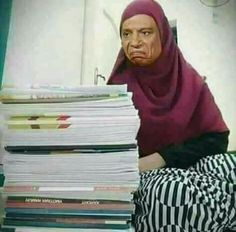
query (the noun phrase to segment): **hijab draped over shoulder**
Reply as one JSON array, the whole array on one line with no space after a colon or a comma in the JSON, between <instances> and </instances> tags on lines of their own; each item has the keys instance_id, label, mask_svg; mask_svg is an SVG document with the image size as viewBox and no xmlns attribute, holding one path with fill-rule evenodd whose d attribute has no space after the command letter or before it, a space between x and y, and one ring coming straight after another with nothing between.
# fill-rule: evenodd
<instances>
[{"instance_id":1,"label":"hijab draped over shoulder","mask_svg":"<svg viewBox=\"0 0 236 232\"><path fill-rule=\"evenodd\" d=\"M214 132L223 132L228 130L223 120L220 112L209 90L207 85L202 78L191 65L187 63L176 44L167 19L161 7L157 2L150 0L135 0L129 4L123 13L120 25L122 29L122 23L127 19L138 14L145 14L152 17L156 23L159 29L161 39L162 53L154 63L148 66L144 66L140 67L129 65L122 48L119 53L111 75L107 84L127 84L129 91L133 92L133 101L136 108L138 109L141 120L141 125L137 136L138 144L140 151L140 156L144 156L156 152L169 145L181 143L188 139L200 136L205 133Z\"/></svg>"}]
</instances>

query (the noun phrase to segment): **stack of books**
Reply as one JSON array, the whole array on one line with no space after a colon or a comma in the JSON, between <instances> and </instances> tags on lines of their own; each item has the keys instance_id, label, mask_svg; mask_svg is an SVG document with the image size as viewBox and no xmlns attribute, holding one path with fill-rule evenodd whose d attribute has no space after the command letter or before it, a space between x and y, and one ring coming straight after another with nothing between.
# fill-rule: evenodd
<instances>
[{"instance_id":1,"label":"stack of books","mask_svg":"<svg viewBox=\"0 0 236 232\"><path fill-rule=\"evenodd\" d=\"M3 207L4 209L3 203L4 201L2 193L4 180L3 167L3 158L4 150L2 144L2 132L3 128L2 127L3 123L1 123L0 126L0 228L1 228L2 220L4 211ZM0 121L3 122L3 118L1 114L1 111L0 113ZM1 232L1 229L0 230Z\"/></svg>"},{"instance_id":2,"label":"stack of books","mask_svg":"<svg viewBox=\"0 0 236 232\"><path fill-rule=\"evenodd\" d=\"M114 85L112 86L82 86L74 89L51 87L38 87L26 90L10 89L4 89L1 93L1 111L4 115L3 138L2 142L5 152L3 159L3 167L5 179L3 190L5 201L2 231L34 232L55 231L132 231L131 220L135 207L132 201L133 195L139 184L138 161L138 154L136 138L140 123L137 111L133 105L131 93L127 93L127 85Z\"/></svg>"}]
</instances>

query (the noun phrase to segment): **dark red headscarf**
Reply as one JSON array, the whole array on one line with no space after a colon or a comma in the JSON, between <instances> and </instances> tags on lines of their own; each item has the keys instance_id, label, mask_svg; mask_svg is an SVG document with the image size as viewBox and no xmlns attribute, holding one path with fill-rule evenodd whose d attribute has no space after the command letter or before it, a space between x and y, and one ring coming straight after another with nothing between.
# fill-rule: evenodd
<instances>
[{"instance_id":1,"label":"dark red headscarf","mask_svg":"<svg viewBox=\"0 0 236 232\"><path fill-rule=\"evenodd\" d=\"M123 49L121 49L111 75L107 84L127 84L129 91L133 92L133 100L135 107L139 110L139 114L141 119L141 126L137 138L141 157L160 150L168 145L181 143L187 139L196 137L209 132L223 132L228 130L223 120L220 112L209 90L207 85L202 78L191 65L187 63L176 44L167 19L160 5L154 1L148 0L135 0L129 4L123 13L121 20L120 28L126 19L138 14L143 14L151 16L157 24L160 32L162 48L162 52L159 58L151 66L145 67L136 67L128 65Z\"/></svg>"}]
</instances>

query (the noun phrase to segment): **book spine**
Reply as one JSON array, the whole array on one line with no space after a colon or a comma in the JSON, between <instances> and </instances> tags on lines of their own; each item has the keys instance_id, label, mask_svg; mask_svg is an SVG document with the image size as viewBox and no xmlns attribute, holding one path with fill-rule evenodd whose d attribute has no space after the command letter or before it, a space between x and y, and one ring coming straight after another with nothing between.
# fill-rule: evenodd
<instances>
[{"instance_id":1,"label":"book spine","mask_svg":"<svg viewBox=\"0 0 236 232\"><path fill-rule=\"evenodd\" d=\"M9 196L7 199L7 203L15 203L19 202L24 203L51 203L56 204L69 203L73 203L89 205L93 205L110 204L126 204L124 205L130 204L130 201L112 200L104 200L96 199L92 200L88 199L79 199L55 198L36 197L17 196Z\"/></svg>"},{"instance_id":2,"label":"book spine","mask_svg":"<svg viewBox=\"0 0 236 232\"><path fill-rule=\"evenodd\" d=\"M103 216L101 215L111 216L115 216L119 214L120 215L125 216L129 215L133 213L133 211L129 210L113 210L109 209L102 210L104 209L96 210L86 210L80 209L82 210L72 209L47 209L43 208L39 209L32 208L5 208L5 213L7 214L11 213L22 214L34 214L61 215L66 215L64 216L70 215L74 215L78 216L83 215L89 216L98 215Z\"/></svg>"},{"instance_id":3,"label":"book spine","mask_svg":"<svg viewBox=\"0 0 236 232\"><path fill-rule=\"evenodd\" d=\"M52 217L48 218L44 217L45 218L38 217L32 218L34 217L16 218L18 217L5 217L4 220L24 221L29 221L48 222L53 222L62 223L81 224L85 224L83 223L90 224L127 224L127 222L126 220L116 219L105 219L89 217L85 218L81 218L77 217L78 218L64 217L65 218L59 217Z\"/></svg>"},{"instance_id":4,"label":"book spine","mask_svg":"<svg viewBox=\"0 0 236 232\"><path fill-rule=\"evenodd\" d=\"M84 192L114 192L118 193L121 192L125 192L130 193L136 190L136 188L132 187L113 186L113 187L108 186L82 187L53 187L33 186L6 186L8 185L4 186L4 192L8 192L6 193L13 192L57 192L73 192L77 191Z\"/></svg>"},{"instance_id":5,"label":"book spine","mask_svg":"<svg viewBox=\"0 0 236 232\"><path fill-rule=\"evenodd\" d=\"M55 217L55 215L51 214L38 214L40 213L35 214L31 214L23 212L19 213L6 213L5 216L7 218L48 218ZM98 218L103 219L108 219L112 220L113 219L120 220L131 221L132 217L132 215L130 214L117 214L113 215L93 215L93 218L96 219ZM78 215L80 216L74 215L68 215L65 217L69 218L86 218L91 217L88 215ZM56 217L59 218L63 217L64 219L65 215L61 214L56 214Z\"/></svg>"},{"instance_id":6,"label":"book spine","mask_svg":"<svg viewBox=\"0 0 236 232\"><path fill-rule=\"evenodd\" d=\"M44 221L46 222L39 221L35 221L19 220L5 219L3 223L3 225L14 226L24 226L43 227L49 227L68 228L84 228L89 229L87 228L106 229L126 229L130 228L129 224L118 224L120 223L114 224L116 223L112 224L106 223L108 224L92 223L84 223L78 224L74 223L56 222L50 222Z\"/></svg>"},{"instance_id":7,"label":"book spine","mask_svg":"<svg viewBox=\"0 0 236 232\"><path fill-rule=\"evenodd\" d=\"M119 204L100 204L102 205L96 204L90 204L70 203L60 203L62 204L54 203L30 203L24 202L26 203L17 202L13 203L7 202L6 204L6 208L19 208L42 209L59 209L63 210L67 209L86 210L107 210L105 209L111 210L115 210L113 211L120 210L128 210L132 211L134 209L134 205L130 204L131 205Z\"/></svg>"}]
</instances>

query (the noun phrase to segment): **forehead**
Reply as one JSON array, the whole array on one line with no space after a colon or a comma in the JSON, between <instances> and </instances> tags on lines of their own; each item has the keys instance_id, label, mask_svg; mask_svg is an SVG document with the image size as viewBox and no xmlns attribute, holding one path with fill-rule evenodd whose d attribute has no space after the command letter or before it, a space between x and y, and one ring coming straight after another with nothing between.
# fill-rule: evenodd
<instances>
[{"instance_id":1,"label":"forehead","mask_svg":"<svg viewBox=\"0 0 236 232\"><path fill-rule=\"evenodd\" d=\"M157 28L157 25L155 21L151 16L143 14L137 14L139 15L135 15L125 20L122 25L122 30L132 29L149 28Z\"/></svg>"}]
</instances>

